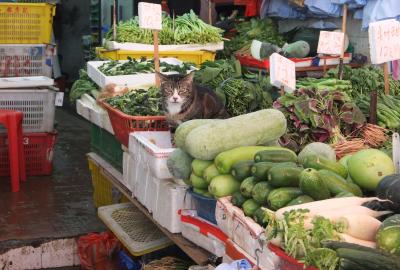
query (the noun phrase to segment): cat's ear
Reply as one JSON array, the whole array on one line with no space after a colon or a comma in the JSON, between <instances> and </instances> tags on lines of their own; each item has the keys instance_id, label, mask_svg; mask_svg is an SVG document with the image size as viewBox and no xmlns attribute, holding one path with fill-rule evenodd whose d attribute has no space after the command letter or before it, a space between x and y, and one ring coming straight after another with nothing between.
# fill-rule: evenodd
<instances>
[{"instance_id":1,"label":"cat's ear","mask_svg":"<svg viewBox=\"0 0 400 270\"><path fill-rule=\"evenodd\" d=\"M192 84L193 82L194 76L194 72L191 72L189 73L183 77L183 79L181 81L186 84Z\"/></svg>"},{"instance_id":2,"label":"cat's ear","mask_svg":"<svg viewBox=\"0 0 400 270\"><path fill-rule=\"evenodd\" d=\"M161 83L167 81L168 79L169 78L165 75L159 72L156 72L156 76L158 76L158 79L159 77Z\"/></svg>"}]
</instances>

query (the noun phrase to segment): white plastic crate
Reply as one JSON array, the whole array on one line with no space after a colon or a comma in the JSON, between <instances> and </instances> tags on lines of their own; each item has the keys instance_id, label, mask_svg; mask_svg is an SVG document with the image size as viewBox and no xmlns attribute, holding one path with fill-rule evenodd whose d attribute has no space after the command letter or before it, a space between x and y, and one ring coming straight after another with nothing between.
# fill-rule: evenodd
<instances>
[{"instance_id":1,"label":"white plastic crate","mask_svg":"<svg viewBox=\"0 0 400 270\"><path fill-rule=\"evenodd\" d=\"M171 138L172 139L170 131L155 131L153 132L135 132L130 134L129 141L129 151L132 155L134 157L141 160L143 163L147 164L152 173L156 178L163 179L171 179L172 177L168 169L167 164L167 160L171 154L175 150L172 146Z\"/></svg>"},{"instance_id":2,"label":"white plastic crate","mask_svg":"<svg viewBox=\"0 0 400 270\"><path fill-rule=\"evenodd\" d=\"M157 198L156 207L153 212L153 218L162 226L172 233L180 233L182 230L182 224L180 220L179 210L189 209L193 209L193 204L191 196L186 190L189 188L175 184L172 180L161 180L157 179L159 182L159 190L157 193Z\"/></svg>"},{"instance_id":3,"label":"white plastic crate","mask_svg":"<svg viewBox=\"0 0 400 270\"><path fill-rule=\"evenodd\" d=\"M30 77L8 77L0 78L0 89L7 88L20 88L45 87L49 87L54 85L54 80L50 78L43 76L34 76Z\"/></svg>"},{"instance_id":4,"label":"white plastic crate","mask_svg":"<svg viewBox=\"0 0 400 270\"><path fill-rule=\"evenodd\" d=\"M155 73L141 73L129 75L108 76L103 73L99 70L99 67L106 63L111 61L89 61L87 64L87 71L88 75L98 86L102 88L109 84L117 84L115 85L130 87L130 88L156 84L155 83ZM176 65L181 65L182 63L181 61L175 58L161 58L159 62L165 62ZM129 62L126 60L121 60L118 62L122 63ZM164 74L172 74L177 72L168 72Z\"/></svg>"},{"instance_id":5,"label":"white plastic crate","mask_svg":"<svg viewBox=\"0 0 400 270\"><path fill-rule=\"evenodd\" d=\"M24 44L13 44L11 45L0 45L0 77L10 77L33 76L43 76L52 77L52 70L54 58L56 54L56 49L54 45L38 44L34 45Z\"/></svg>"},{"instance_id":6,"label":"white plastic crate","mask_svg":"<svg viewBox=\"0 0 400 270\"><path fill-rule=\"evenodd\" d=\"M54 129L55 107L55 99L56 93L55 88L47 89L0 89L0 109L7 109L20 111L24 113L23 124L23 130L25 133L52 132ZM4 132L4 129L0 130Z\"/></svg>"}]
</instances>

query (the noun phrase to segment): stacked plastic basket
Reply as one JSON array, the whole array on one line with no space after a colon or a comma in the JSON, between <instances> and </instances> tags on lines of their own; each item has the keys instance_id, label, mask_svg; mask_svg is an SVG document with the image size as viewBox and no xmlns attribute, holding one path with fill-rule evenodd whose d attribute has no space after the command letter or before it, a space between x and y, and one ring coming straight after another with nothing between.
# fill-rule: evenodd
<instances>
[{"instance_id":1,"label":"stacked plastic basket","mask_svg":"<svg viewBox=\"0 0 400 270\"><path fill-rule=\"evenodd\" d=\"M7 3L0 3L0 109L18 110L24 113L23 128L24 136L23 138L27 176L52 174L52 163L56 134L54 127L56 90L53 86L52 73L53 60L55 53L55 47L51 43L53 17L55 13L55 5L44 3ZM0 126L0 176L9 176L8 148L6 130Z\"/></svg>"}]
</instances>

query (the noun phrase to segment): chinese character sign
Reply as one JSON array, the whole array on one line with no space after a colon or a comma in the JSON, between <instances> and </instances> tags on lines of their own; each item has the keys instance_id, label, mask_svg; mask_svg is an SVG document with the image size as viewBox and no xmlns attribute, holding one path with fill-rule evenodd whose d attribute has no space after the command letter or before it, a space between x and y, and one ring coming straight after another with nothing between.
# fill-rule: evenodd
<instances>
[{"instance_id":1,"label":"chinese character sign","mask_svg":"<svg viewBox=\"0 0 400 270\"><path fill-rule=\"evenodd\" d=\"M141 28L155 30L161 30L162 28L162 9L160 4L153 4L145 2L139 2L138 6L139 22L139 27Z\"/></svg>"},{"instance_id":2,"label":"chinese character sign","mask_svg":"<svg viewBox=\"0 0 400 270\"><path fill-rule=\"evenodd\" d=\"M285 86L285 91L290 92L295 90L296 84L296 78L295 63L292 61L282 56L277 53L275 53L270 56L270 74L271 84L277 87Z\"/></svg>"},{"instance_id":3,"label":"chinese character sign","mask_svg":"<svg viewBox=\"0 0 400 270\"><path fill-rule=\"evenodd\" d=\"M380 64L391 61L400 59L400 22L393 20L387 20L371 23L370 22L369 29L369 40L370 46L371 62L374 64Z\"/></svg>"},{"instance_id":4,"label":"chinese character sign","mask_svg":"<svg viewBox=\"0 0 400 270\"><path fill-rule=\"evenodd\" d=\"M341 55L343 50L344 44L344 40L345 36L344 33L340 32L320 31L320 33L317 52L320 54L333 55Z\"/></svg>"}]
</instances>

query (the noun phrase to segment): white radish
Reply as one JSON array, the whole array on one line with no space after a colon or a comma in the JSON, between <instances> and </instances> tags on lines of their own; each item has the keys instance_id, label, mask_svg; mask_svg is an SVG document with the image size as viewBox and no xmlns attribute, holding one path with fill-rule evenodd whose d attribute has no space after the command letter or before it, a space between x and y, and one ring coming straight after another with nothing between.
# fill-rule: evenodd
<instances>
[{"instance_id":1,"label":"white radish","mask_svg":"<svg viewBox=\"0 0 400 270\"><path fill-rule=\"evenodd\" d=\"M381 199L374 197L369 198L353 197L346 197L342 198L335 198L324 200L307 203L303 204L286 207L280 209L275 213L276 219L280 220L284 218L284 213L292 210L307 209L309 210L308 216L315 216L316 213L323 212L336 209L340 209L353 206L360 206L365 203L377 200L382 201Z\"/></svg>"},{"instance_id":2,"label":"white radish","mask_svg":"<svg viewBox=\"0 0 400 270\"><path fill-rule=\"evenodd\" d=\"M356 215L345 215L337 221L345 225L345 233L353 237L363 240L370 241L374 241L375 238L381 223L380 221L370 216L364 215L360 215L354 214Z\"/></svg>"},{"instance_id":3,"label":"white radish","mask_svg":"<svg viewBox=\"0 0 400 270\"><path fill-rule=\"evenodd\" d=\"M376 242L362 240L351 236L347 234L340 234L340 236L343 242L351 243L356 244L363 246L372 248L376 248Z\"/></svg>"},{"instance_id":4,"label":"white radish","mask_svg":"<svg viewBox=\"0 0 400 270\"><path fill-rule=\"evenodd\" d=\"M364 215L376 218L384 215L392 213L391 211L375 211L366 207L356 205L358 206L353 206L345 208L341 208L333 209L326 211L319 211L321 212L316 211L315 215L313 216L309 214L306 214L307 217L311 218L315 216L321 216L335 222L336 221L340 218L346 215L354 214L355 215Z\"/></svg>"}]
</instances>

